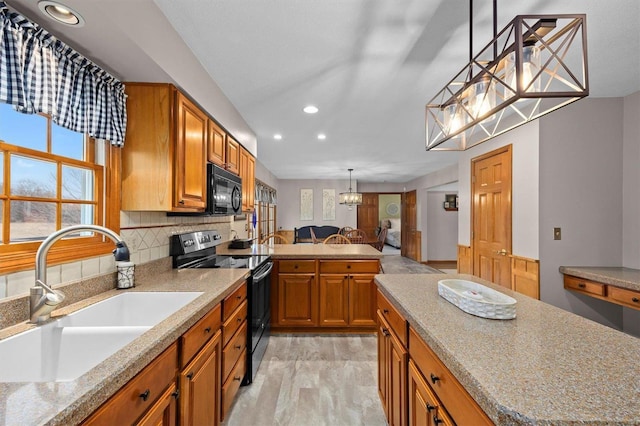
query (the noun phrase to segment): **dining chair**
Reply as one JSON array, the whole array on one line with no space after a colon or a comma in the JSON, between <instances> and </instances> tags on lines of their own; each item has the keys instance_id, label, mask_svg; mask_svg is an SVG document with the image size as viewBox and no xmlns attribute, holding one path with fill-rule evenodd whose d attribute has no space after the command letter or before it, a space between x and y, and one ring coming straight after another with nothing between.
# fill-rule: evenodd
<instances>
[{"instance_id":1,"label":"dining chair","mask_svg":"<svg viewBox=\"0 0 640 426\"><path fill-rule=\"evenodd\" d=\"M372 243L370 244L379 251L382 252L385 243L387 232L388 232L388 228L382 228L378 235L378 237L376 241Z\"/></svg>"},{"instance_id":2,"label":"dining chair","mask_svg":"<svg viewBox=\"0 0 640 426\"><path fill-rule=\"evenodd\" d=\"M364 244L368 242L368 237L365 231L360 229L355 228L348 232L345 236L354 244Z\"/></svg>"},{"instance_id":3,"label":"dining chair","mask_svg":"<svg viewBox=\"0 0 640 426\"><path fill-rule=\"evenodd\" d=\"M320 242L317 238L313 229L314 228L309 228L311 237L312 239L313 244L318 244Z\"/></svg>"},{"instance_id":4,"label":"dining chair","mask_svg":"<svg viewBox=\"0 0 640 426\"><path fill-rule=\"evenodd\" d=\"M323 244L351 244L351 242L346 236L338 234L334 234L329 236L323 241Z\"/></svg>"},{"instance_id":5,"label":"dining chair","mask_svg":"<svg viewBox=\"0 0 640 426\"><path fill-rule=\"evenodd\" d=\"M338 234L343 235L345 235L352 230L353 230L353 228L349 226L346 226L339 229Z\"/></svg>"},{"instance_id":6,"label":"dining chair","mask_svg":"<svg viewBox=\"0 0 640 426\"><path fill-rule=\"evenodd\" d=\"M260 240L260 244L266 244L270 245L277 244L290 244L290 241L285 237L279 234L272 233L264 237Z\"/></svg>"}]
</instances>

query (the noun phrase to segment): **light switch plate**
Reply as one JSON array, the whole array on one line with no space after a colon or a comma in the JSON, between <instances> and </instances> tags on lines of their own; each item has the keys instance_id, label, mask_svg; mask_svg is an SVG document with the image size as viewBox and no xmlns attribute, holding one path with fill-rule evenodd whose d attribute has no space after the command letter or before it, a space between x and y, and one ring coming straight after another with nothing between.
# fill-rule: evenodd
<instances>
[{"instance_id":1,"label":"light switch plate","mask_svg":"<svg viewBox=\"0 0 640 426\"><path fill-rule=\"evenodd\" d=\"M561 240L561 228L559 227L554 227L553 233L554 237L554 240Z\"/></svg>"}]
</instances>

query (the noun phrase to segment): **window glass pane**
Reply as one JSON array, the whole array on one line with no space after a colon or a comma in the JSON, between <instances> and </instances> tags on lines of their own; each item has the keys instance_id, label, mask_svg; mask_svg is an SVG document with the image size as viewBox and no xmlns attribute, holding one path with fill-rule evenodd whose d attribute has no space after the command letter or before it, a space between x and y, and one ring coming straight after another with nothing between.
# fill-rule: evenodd
<instances>
[{"instance_id":1,"label":"window glass pane","mask_svg":"<svg viewBox=\"0 0 640 426\"><path fill-rule=\"evenodd\" d=\"M34 159L18 155L11 155L11 166L10 170L11 174L11 194L15 195L54 198L56 197L56 163Z\"/></svg>"},{"instance_id":2,"label":"window glass pane","mask_svg":"<svg viewBox=\"0 0 640 426\"><path fill-rule=\"evenodd\" d=\"M85 224L94 224L94 205L80 204L62 204L62 226L63 228L74 225Z\"/></svg>"},{"instance_id":3,"label":"window glass pane","mask_svg":"<svg viewBox=\"0 0 640 426\"><path fill-rule=\"evenodd\" d=\"M10 144L42 151L47 151L47 118L36 114L25 114L17 112L8 104L0 103L0 139Z\"/></svg>"},{"instance_id":4,"label":"window glass pane","mask_svg":"<svg viewBox=\"0 0 640 426\"><path fill-rule=\"evenodd\" d=\"M43 239L56 230L56 203L25 201L12 201L10 207L11 211L10 234L11 242Z\"/></svg>"},{"instance_id":5,"label":"window glass pane","mask_svg":"<svg viewBox=\"0 0 640 426\"><path fill-rule=\"evenodd\" d=\"M80 160L84 160L84 134L66 129L52 122L52 141L52 153L63 156Z\"/></svg>"},{"instance_id":6,"label":"window glass pane","mask_svg":"<svg viewBox=\"0 0 640 426\"><path fill-rule=\"evenodd\" d=\"M93 191L94 187L93 172L94 171L77 167L63 165L62 170L62 199L87 200L93 200Z\"/></svg>"}]
</instances>

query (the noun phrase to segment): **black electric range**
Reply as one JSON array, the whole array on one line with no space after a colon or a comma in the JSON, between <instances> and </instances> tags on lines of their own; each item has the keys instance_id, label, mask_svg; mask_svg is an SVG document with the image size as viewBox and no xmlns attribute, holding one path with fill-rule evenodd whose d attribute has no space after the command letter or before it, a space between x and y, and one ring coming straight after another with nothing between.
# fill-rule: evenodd
<instances>
[{"instance_id":1,"label":"black electric range","mask_svg":"<svg viewBox=\"0 0 640 426\"><path fill-rule=\"evenodd\" d=\"M173 260L173 267L179 269L212 268L232 269L241 268L249 269L251 274L247 281L248 315L247 321L251 330L247 337L247 369L242 385L248 385L252 382L267 346L270 333L271 311L271 288L270 275L273 265L270 256L260 255L222 255L216 253L216 247L222 243L222 239L218 231L212 230L186 233L170 236L170 254Z\"/></svg>"}]
</instances>

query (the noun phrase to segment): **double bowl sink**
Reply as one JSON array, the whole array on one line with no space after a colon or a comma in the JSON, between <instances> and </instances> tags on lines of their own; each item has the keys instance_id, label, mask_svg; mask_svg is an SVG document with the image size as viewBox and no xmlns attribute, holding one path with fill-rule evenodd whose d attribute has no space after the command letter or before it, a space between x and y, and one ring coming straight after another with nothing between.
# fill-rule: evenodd
<instances>
[{"instance_id":1,"label":"double bowl sink","mask_svg":"<svg viewBox=\"0 0 640 426\"><path fill-rule=\"evenodd\" d=\"M111 297L56 320L0 341L0 382L57 382L70 381L79 377L156 325L198 297L203 292L130 292Z\"/></svg>"}]
</instances>

